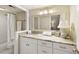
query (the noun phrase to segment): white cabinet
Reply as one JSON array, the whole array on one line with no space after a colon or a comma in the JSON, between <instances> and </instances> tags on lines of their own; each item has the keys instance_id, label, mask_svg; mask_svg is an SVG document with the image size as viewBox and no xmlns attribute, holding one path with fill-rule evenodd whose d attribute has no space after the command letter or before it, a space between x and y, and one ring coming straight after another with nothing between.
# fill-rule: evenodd
<instances>
[{"instance_id":1,"label":"white cabinet","mask_svg":"<svg viewBox=\"0 0 79 59\"><path fill-rule=\"evenodd\" d=\"M38 54L52 54L52 46L51 48L38 45Z\"/></svg>"},{"instance_id":2,"label":"white cabinet","mask_svg":"<svg viewBox=\"0 0 79 59\"><path fill-rule=\"evenodd\" d=\"M53 42L53 54L74 54L74 49L75 47L71 45L61 43L57 43Z\"/></svg>"},{"instance_id":3,"label":"white cabinet","mask_svg":"<svg viewBox=\"0 0 79 59\"><path fill-rule=\"evenodd\" d=\"M75 46L68 44L56 42L49 41L47 40L35 39L24 37L20 37L20 54L74 54L75 53L74 50Z\"/></svg>"},{"instance_id":4,"label":"white cabinet","mask_svg":"<svg viewBox=\"0 0 79 59\"><path fill-rule=\"evenodd\" d=\"M38 40L38 54L52 54L52 42L45 41L41 40Z\"/></svg>"},{"instance_id":5,"label":"white cabinet","mask_svg":"<svg viewBox=\"0 0 79 59\"><path fill-rule=\"evenodd\" d=\"M20 53L23 54L36 54L37 52L37 40L30 38L21 37L20 40Z\"/></svg>"}]
</instances>

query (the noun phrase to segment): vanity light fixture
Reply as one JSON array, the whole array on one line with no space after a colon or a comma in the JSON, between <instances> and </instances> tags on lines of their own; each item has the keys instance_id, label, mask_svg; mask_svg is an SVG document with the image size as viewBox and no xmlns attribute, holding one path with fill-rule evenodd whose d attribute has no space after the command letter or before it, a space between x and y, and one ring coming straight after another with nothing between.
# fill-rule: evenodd
<instances>
[{"instance_id":1,"label":"vanity light fixture","mask_svg":"<svg viewBox=\"0 0 79 59\"><path fill-rule=\"evenodd\" d=\"M42 11L38 14L43 15L43 12Z\"/></svg>"},{"instance_id":2,"label":"vanity light fixture","mask_svg":"<svg viewBox=\"0 0 79 59\"><path fill-rule=\"evenodd\" d=\"M46 14L50 14L55 12L57 11L51 9L49 10L40 11L39 15L40 14L41 15Z\"/></svg>"},{"instance_id":3,"label":"vanity light fixture","mask_svg":"<svg viewBox=\"0 0 79 59\"><path fill-rule=\"evenodd\" d=\"M53 10L49 10L49 13L53 13L54 11Z\"/></svg>"},{"instance_id":4,"label":"vanity light fixture","mask_svg":"<svg viewBox=\"0 0 79 59\"><path fill-rule=\"evenodd\" d=\"M57 11L51 9L50 8L49 13L53 13Z\"/></svg>"},{"instance_id":5,"label":"vanity light fixture","mask_svg":"<svg viewBox=\"0 0 79 59\"><path fill-rule=\"evenodd\" d=\"M46 10L42 11L41 10L39 14L41 15L46 14L48 14L48 11Z\"/></svg>"},{"instance_id":6,"label":"vanity light fixture","mask_svg":"<svg viewBox=\"0 0 79 59\"><path fill-rule=\"evenodd\" d=\"M46 10L45 9L43 13L45 14L48 14L48 11Z\"/></svg>"}]
</instances>

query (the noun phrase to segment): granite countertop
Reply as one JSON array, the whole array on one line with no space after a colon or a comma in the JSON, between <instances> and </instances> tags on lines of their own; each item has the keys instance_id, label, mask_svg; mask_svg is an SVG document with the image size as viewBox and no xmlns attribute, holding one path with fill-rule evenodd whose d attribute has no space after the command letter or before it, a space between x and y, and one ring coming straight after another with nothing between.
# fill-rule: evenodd
<instances>
[{"instance_id":1,"label":"granite countertop","mask_svg":"<svg viewBox=\"0 0 79 59\"><path fill-rule=\"evenodd\" d=\"M53 36L47 36L40 34L29 34L21 33L20 36L23 37L29 38L33 38L39 40L37 39L50 41L56 42L69 44L75 45L75 43L73 41L59 37Z\"/></svg>"}]
</instances>

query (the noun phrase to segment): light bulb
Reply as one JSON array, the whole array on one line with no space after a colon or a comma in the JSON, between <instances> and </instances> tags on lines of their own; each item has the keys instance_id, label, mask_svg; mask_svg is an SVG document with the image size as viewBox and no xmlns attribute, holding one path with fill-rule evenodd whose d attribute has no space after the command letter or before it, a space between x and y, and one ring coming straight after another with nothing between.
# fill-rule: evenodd
<instances>
[{"instance_id":1,"label":"light bulb","mask_svg":"<svg viewBox=\"0 0 79 59\"><path fill-rule=\"evenodd\" d=\"M41 15L44 13L42 12L38 13Z\"/></svg>"},{"instance_id":2,"label":"light bulb","mask_svg":"<svg viewBox=\"0 0 79 59\"><path fill-rule=\"evenodd\" d=\"M44 10L43 14L44 12L44 14L48 14L47 10Z\"/></svg>"},{"instance_id":3,"label":"light bulb","mask_svg":"<svg viewBox=\"0 0 79 59\"><path fill-rule=\"evenodd\" d=\"M53 13L54 11L53 10L49 10L49 13Z\"/></svg>"}]
</instances>

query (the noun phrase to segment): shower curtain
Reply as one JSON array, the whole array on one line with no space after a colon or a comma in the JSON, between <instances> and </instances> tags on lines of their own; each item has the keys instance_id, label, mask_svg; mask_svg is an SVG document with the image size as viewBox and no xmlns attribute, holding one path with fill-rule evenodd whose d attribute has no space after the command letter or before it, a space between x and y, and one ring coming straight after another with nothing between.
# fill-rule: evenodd
<instances>
[{"instance_id":1,"label":"shower curtain","mask_svg":"<svg viewBox=\"0 0 79 59\"><path fill-rule=\"evenodd\" d=\"M13 14L8 13L0 12L0 52L4 49L8 48L10 45L13 45L11 44L14 39L15 35L15 15Z\"/></svg>"},{"instance_id":2,"label":"shower curtain","mask_svg":"<svg viewBox=\"0 0 79 59\"><path fill-rule=\"evenodd\" d=\"M0 44L7 42L7 17L5 13L0 13Z\"/></svg>"}]
</instances>

